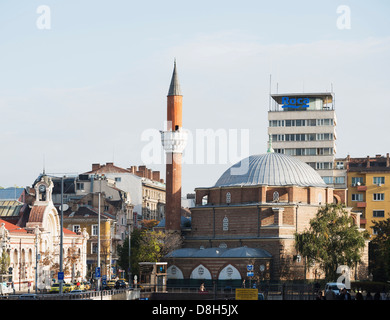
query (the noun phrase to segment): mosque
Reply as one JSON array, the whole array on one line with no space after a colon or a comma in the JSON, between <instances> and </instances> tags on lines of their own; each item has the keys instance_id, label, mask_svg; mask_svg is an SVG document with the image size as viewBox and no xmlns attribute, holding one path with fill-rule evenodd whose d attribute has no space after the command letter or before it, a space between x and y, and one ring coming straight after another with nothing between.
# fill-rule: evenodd
<instances>
[{"instance_id":1,"label":"mosque","mask_svg":"<svg viewBox=\"0 0 390 320\"><path fill-rule=\"evenodd\" d=\"M305 260L296 253L294 234L308 228L310 220L315 217L320 207L329 203L346 203L346 189L335 189L327 185L313 168L295 157L273 152L270 142L267 153L249 156L226 170L212 187L199 187L195 189L196 198L194 207L190 208L191 214L191 227L186 229L181 224L180 209L166 211L166 221L175 221L165 225L165 231L181 233L184 238L182 247L171 252L164 257L168 265L168 282L179 283L188 280L212 281L217 280L242 281L249 280L318 279L323 277L320 269L315 266L307 266ZM182 104L180 87L175 64L170 89L168 95L168 122L178 116L181 120L176 120L179 125L171 127L170 132L162 132L163 145L169 159L175 158L175 153L179 153L180 160L185 144L185 139L181 125ZM175 190L175 196L181 192L181 180L176 175L173 179L172 171L181 173L181 163L173 161L167 167L166 185L174 186L167 190L167 208L171 190ZM368 263L368 248L363 252L363 259L354 274L361 278L366 276ZM359 215L355 215L347 208L359 227ZM181 145L176 151L172 146ZM173 95L180 95L179 99Z\"/></svg>"}]
</instances>

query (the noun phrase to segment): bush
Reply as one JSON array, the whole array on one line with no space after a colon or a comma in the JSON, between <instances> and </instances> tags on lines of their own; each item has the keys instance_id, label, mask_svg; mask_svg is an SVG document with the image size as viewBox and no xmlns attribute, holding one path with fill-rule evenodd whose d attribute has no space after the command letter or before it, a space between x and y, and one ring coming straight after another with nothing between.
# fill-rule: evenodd
<instances>
[{"instance_id":1,"label":"bush","mask_svg":"<svg viewBox=\"0 0 390 320\"><path fill-rule=\"evenodd\" d=\"M354 281L356 282L351 282L351 289L353 290L357 290L364 291L372 293L381 292L389 292L390 290L390 284L388 283L383 282L365 281Z\"/></svg>"}]
</instances>

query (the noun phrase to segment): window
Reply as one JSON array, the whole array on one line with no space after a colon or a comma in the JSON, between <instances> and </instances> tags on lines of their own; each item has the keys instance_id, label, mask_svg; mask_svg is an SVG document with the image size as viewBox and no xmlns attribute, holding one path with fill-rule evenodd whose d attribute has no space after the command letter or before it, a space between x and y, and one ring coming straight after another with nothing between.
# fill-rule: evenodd
<instances>
[{"instance_id":1,"label":"window","mask_svg":"<svg viewBox=\"0 0 390 320\"><path fill-rule=\"evenodd\" d=\"M231 201L231 194L232 193L228 192L226 194L226 202L228 205Z\"/></svg>"},{"instance_id":2,"label":"window","mask_svg":"<svg viewBox=\"0 0 390 320\"><path fill-rule=\"evenodd\" d=\"M115 182L121 182L121 177L115 177Z\"/></svg>"},{"instance_id":3,"label":"window","mask_svg":"<svg viewBox=\"0 0 390 320\"><path fill-rule=\"evenodd\" d=\"M284 126L284 120L270 120L269 122L269 126L272 127L279 127Z\"/></svg>"},{"instance_id":4,"label":"window","mask_svg":"<svg viewBox=\"0 0 390 320\"><path fill-rule=\"evenodd\" d=\"M384 201L384 193L374 193L373 196L373 200L376 201Z\"/></svg>"},{"instance_id":5,"label":"window","mask_svg":"<svg viewBox=\"0 0 390 320\"><path fill-rule=\"evenodd\" d=\"M344 162L338 162L340 161L336 162L336 169L344 169Z\"/></svg>"},{"instance_id":6,"label":"window","mask_svg":"<svg viewBox=\"0 0 390 320\"><path fill-rule=\"evenodd\" d=\"M373 177L373 184L375 184L379 186L385 183L385 177Z\"/></svg>"},{"instance_id":7,"label":"window","mask_svg":"<svg viewBox=\"0 0 390 320\"><path fill-rule=\"evenodd\" d=\"M92 236L97 236L98 234L98 225L92 225Z\"/></svg>"},{"instance_id":8,"label":"window","mask_svg":"<svg viewBox=\"0 0 390 320\"><path fill-rule=\"evenodd\" d=\"M326 176L322 177L322 178L326 184L330 184L333 183L333 178L330 176Z\"/></svg>"},{"instance_id":9,"label":"window","mask_svg":"<svg viewBox=\"0 0 390 320\"><path fill-rule=\"evenodd\" d=\"M80 225L73 225L72 230L73 228L73 232L77 233L80 232Z\"/></svg>"},{"instance_id":10,"label":"window","mask_svg":"<svg viewBox=\"0 0 390 320\"><path fill-rule=\"evenodd\" d=\"M90 253L94 254L97 254L98 252L98 244L96 243L92 243L91 251L93 251Z\"/></svg>"},{"instance_id":11,"label":"window","mask_svg":"<svg viewBox=\"0 0 390 320\"><path fill-rule=\"evenodd\" d=\"M321 134L317 134L317 140L321 141L323 140L327 141L325 140L333 140L333 134L331 133L319 133Z\"/></svg>"},{"instance_id":12,"label":"window","mask_svg":"<svg viewBox=\"0 0 390 320\"><path fill-rule=\"evenodd\" d=\"M229 223L228 218L225 216L223 220L223 231L228 231L228 227Z\"/></svg>"},{"instance_id":13,"label":"window","mask_svg":"<svg viewBox=\"0 0 390 320\"><path fill-rule=\"evenodd\" d=\"M345 177L335 177L335 184L341 184L345 183Z\"/></svg>"},{"instance_id":14,"label":"window","mask_svg":"<svg viewBox=\"0 0 390 320\"><path fill-rule=\"evenodd\" d=\"M329 162L317 162L316 164L316 168L317 170L321 170L322 168L322 170L331 169L333 168L333 163Z\"/></svg>"},{"instance_id":15,"label":"window","mask_svg":"<svg viewBox=\"0 0 390 320\"><path fill-rule=\"evenodd\" d=\"M384 210L373 210L373 217L384 217Z\"/></svg>"},{"instance_id":16,"label":"window","mask_svg":"<svg viewBox=\"0 0 390 320\"><path fill-rule=\"evenodd\" d=\"M363 177L352 177L352 186L357 186L355 185L363 184Z\"/></svg>"},{"instance_id":17,"label":"window","mask_svg":"<svg viewBox=\"0 0 390 320\"><path fill-rule=\"evenodd\" d=\"M354 201L363 201L363 194L352 194L352 196L351 200Z\"/></svg>"},{"instance_id":18,"label":"window","mask_svg":"<svg viewBox=\"0 0 390 320\"><path fill-rule=\"evenodd\" d=\"M76 184L76 189L79 190L84 190L84 183L78 182Z\"/></svg>"}]
</instances>

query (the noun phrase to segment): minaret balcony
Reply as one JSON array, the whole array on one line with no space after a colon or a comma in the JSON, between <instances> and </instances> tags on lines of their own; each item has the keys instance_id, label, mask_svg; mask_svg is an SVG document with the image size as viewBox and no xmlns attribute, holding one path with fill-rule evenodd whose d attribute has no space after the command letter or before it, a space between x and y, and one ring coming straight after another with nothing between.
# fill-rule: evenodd
<instances>
[{"instance_id":1,"label":"minaret balcony","mask_svg":"<svg viewBox=\"0 0 390 320\"><path fill-rule=\"evenodd\" d=\"M173 131L160 131L161 135L161 141L163 146L166 153L183 153L185 147L186 147L188 139L188 132L184 130L180 129L179 130Z\"/></svg>"}]
</instances>

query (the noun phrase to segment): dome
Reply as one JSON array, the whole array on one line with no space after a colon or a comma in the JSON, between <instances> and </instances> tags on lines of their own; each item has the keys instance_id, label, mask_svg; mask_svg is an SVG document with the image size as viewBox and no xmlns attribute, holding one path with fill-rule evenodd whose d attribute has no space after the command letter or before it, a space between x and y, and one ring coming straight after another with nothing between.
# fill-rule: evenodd
<instances>
[{"instance_id":1,"label":"dome","mask_svg":"<svg viewBox=\"0 0 390 320\"><path fill-rule=\"evenodd\" d=\"M240 161L225 171L216 183L214 187L231 186L253 186L257 185L282 186L323 187L328 187L319 174L309 165L294 157L278 153L269 152L269 153L258 155L253 155Z\"/></svg>"}]
</instances>

